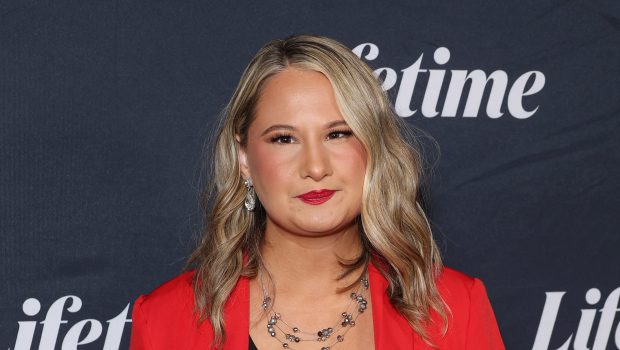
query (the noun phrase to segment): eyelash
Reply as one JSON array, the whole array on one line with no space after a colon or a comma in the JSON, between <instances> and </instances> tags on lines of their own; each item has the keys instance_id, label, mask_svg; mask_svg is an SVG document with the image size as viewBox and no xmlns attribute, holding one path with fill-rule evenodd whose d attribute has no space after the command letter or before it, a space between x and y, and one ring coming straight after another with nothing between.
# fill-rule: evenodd
<instances>
[{"instance_id":1,"label":"eyelash","mask_svg":"<svg viewBox=\"0 0 620 350\"><path fill-rule=\"evenodd\" d=\"M345 129L341 130L337 130L331 131L328 135L338 134L342 134L342 138L344 138L351 136L354 133L350 130L348 129ZM337 138L341 138L341 137L335 137Z\"/></svg>"},{"instance_id":2,"label":"eyelash","mask_svg":"<svg viewBox=\"0 0 620 350\"><path fill-rule=\"evenodd\" d=\"M282 142L283 137L284 138L292 138L292 135L287 133L280 133L276 134L270 138L270 142L273 143L286 144L291 142ZM342 136L338 137L332 137L336 139L339 138L345 138L349 137L353 135L353 133L351 130L347 130L343 129L344 130L334 130L329 132L328 134L328 138L333 139L329 136L331 136L335 134L342 134Z\"/></svg>"},{"instance_id":3,"label":"eyelash","mask_svg":"<svg viewBox=\"0 0 620 350\"><path fill-rule=\"evenodd\" d=\"M270 140L271 143L277 143L281 144L290 143L288 142L281 142L281 139L284 138L292 138L292 135L283 133L278 133L271 137Z\"/></svg>"}]
</instances>

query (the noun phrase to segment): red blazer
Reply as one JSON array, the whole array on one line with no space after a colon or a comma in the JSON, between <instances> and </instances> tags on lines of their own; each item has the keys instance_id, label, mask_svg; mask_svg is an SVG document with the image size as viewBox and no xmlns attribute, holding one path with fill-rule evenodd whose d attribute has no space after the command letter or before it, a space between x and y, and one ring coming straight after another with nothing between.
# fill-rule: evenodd
<instances>
[{"instance_id":1,"label":"red blazer","mask_svg":"<svg viewBox=\"0 0 620 350\"><path fill-rule=\"evenodd\" d=\"M195 316L193 312L194 296L191 284L193 272L186 272L163 284L147 295L141 295L134 304L132 315L133 324L130 345L130 350L135 350L208 349L213 337L213 332L207 320L197 328ZM451 310L447 334L434 340L440 350L501 350L505 349L484 285L481 281L449 268L444 268L438 280L437 285L441 295ZM398 349L433 350L417 336L408 323L391 304L386 293L387 281L374 265L369 264L369 281L371 294L375 349ZM227 328L224 350L247 350L249 335L249 297L248 278L241 277L224 307L224 316L226 324L236 326Z\"/></svg>"}]
</instances>

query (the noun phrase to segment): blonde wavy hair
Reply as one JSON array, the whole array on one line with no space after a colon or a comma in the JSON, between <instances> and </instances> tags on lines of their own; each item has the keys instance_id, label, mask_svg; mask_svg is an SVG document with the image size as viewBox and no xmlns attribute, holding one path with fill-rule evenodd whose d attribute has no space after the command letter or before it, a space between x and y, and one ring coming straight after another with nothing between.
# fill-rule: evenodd
<instances>
[{"instance_id":1,"label":"blonde wavy hair","mask_svg":"<svg viewBox=\"0 0 620 350\"><path fill-rule=\"evenodd\" d=\"M357 221L363 248L362 254L354 261L340 261L347 269L341 278L372 260L390 284L387 291L392 304L408 321L413 329L423 340L432 345L428 329L433 309L443 322L442 333L447 329L446 308L437 290L435 281L442 267L442 262L427 219L419 203L422 166L420 153L407 141L404 133L408 126L395 113L385 93L369 67L341 43L325 37L310 35L299 35L269 42L258 51L245 70L231 99L224 111L218 135L215 142L212 162L211 185L205 189L202 202L206 220L197 247L188 259L185 270L195 269L194 281L195 303L200 322L209 319L214 331L214 344L220 348L225 338L223 311L224 305L240 277L255 277L262 263L260 249L267 215L259 203L252 213L244 208L245 189L238 162L236 135L240 136L240 146L246 147L248 129L253 120L254 110L265 82L274 75L290 67L321 72L330 80L339 107L347 124L366 149L368 157L363 190L363 201L361 213Z\"/></svg>"}]
</instances>

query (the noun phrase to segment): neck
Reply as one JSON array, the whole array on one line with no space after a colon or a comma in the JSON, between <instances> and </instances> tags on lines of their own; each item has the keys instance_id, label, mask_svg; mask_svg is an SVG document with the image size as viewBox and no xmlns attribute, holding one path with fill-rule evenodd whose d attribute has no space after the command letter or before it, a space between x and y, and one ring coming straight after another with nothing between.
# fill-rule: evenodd
<instances>
[{"instance_id":1,"label":"neck","mask_svg":"<svg viewBox=\"0 0 620 350\"><path fill-rule=\"evenodd\" d=\"M279 293L303 293L303 291L311 291L315 295L319 293L333 294L336 290L349 284L358 276L361 271L356 271L342 280L336 280L345 269L339 265L339 258L349 260L357 258L362 253L362 245L357 227L355 223L344 229L328 235L316 236L307 236L289 233L278 227L269 221L266 226L263 244L261 250L263 260L273 279Z\"/></svg>"}]
</instances>

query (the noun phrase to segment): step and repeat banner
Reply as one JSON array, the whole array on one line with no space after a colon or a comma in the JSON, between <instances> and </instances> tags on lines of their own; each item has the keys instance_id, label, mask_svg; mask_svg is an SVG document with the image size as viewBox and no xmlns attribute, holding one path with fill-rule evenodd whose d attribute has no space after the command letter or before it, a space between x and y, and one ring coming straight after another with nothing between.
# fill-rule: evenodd
<instances>
[{"instance_id":1,"label":"step and repeat banner","mask_svg":"<svg viewBox=\"0 0 620 350\"><path fill-rule=\"evenodd\" d=\"M427 209L446 264L485 281L507 349L600 350L620 347L620 1L442 1L328 2L92 1L1 0L0 5L0 338L1 349L127 349L130 335L133 300L178 274L195 241L200 219L198 197L202 185L209 182L203 161L220 113L250 58L266 41L300 33L315 33L339 39L372 67L393 101L397 114L422 132L429 179Z\"/></svg>"}]
</instances>

